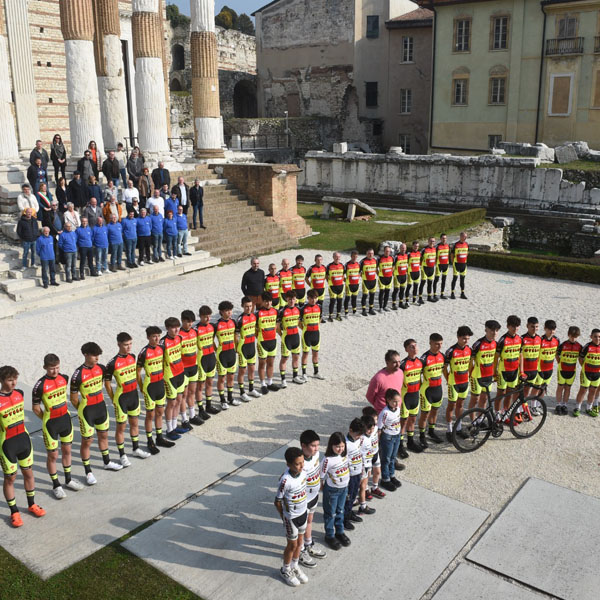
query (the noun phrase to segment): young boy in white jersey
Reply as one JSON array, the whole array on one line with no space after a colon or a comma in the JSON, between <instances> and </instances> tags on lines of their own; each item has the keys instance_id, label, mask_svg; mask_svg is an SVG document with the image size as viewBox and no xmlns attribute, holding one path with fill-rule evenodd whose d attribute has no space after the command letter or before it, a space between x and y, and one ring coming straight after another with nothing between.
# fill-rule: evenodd
<instances>
[{"instance_id":1,"label":"young boy in white jersey","mask_svg":"<svg viewBox=\"0 0 600 600\"><path fill-rule=\"evenodd\" d=\"M365 431L362 436L362 444L361 449L363 465L363 469L359 492L359 504L358 515L368 515L376 513L376 509L372 508L367 505L367 492L369 475L372 469L374 456L376 452L373 443L373 432L378 434L374 417L367 414L367 416L362 416L360 420L363 424ZM371 500L374 496L370 495Z\"/></svg>"},{"instance_id":2,"label":"young boy in white jersey","mask_svg":"<svg viewBox=\"0 0 600 600\"><path fill-rule=\"evenodd\" d=\"M364 425L360 419L354 418L350 424L348 433L346 437L346 443L350 472L350 478L345 505L344 516L344 526L345 530L355 530L354 523L361 523L363 519L352 510L353 505L360 488L363 472L362 449L362 437L365 432Z\"/></svg>"},{"instance_id":3,"label":"young boy in white jersey","mask_svg":"<svg viewBox=\"0 0 600 600\"><path fill-rule=\"evenodd\" d=\"M371 479L372 477L372 486L369 490L368 482L366 486L366 500L370 500L374 497L381 499L385 498L386 494L380 489L379 484L381 476L381 460L379 450L379 432L377 428L377 422L378 414L374 407L370 405L363 407L362 412L363 418L369 416L374 420L375 427L370 437L370 441L373 455L372 462Z\"/></svg>"},{"instance_id":4,"label":"young boy in white jersey","mask_svg":"<svg viewBox=\"0 0 600 600\"><path fill-rule=\"evenodd\" d=\"M306 430L300 436L300 442L304 457L304 465L303 469L307 479L307 506L308 512L307 525L304 537L304 546L301 551L299 560L301 565L311 568L315 567L317 563L314 558L324 559L327 555L325 550L313 542L312 537L312 525L313 519L318 503L320 487L320 438L316 432L312 430Z\"/></svg>"},{"instance_id":5,"label":"young boy in white jersey","mask_svg":"<svg viewBox=\"0 0 600 600\"><path fill-rule=\"evenodd\" d=\"M304 464L303 451L299 448L293 447L286 450L285 457L287 468L280 479L274 504L284 524L286 532L287 544L283 554L283 565L279 573L286 584L297 588L301 583L305 583L309 580L299 566L299 559L308 520L307 501L307 482L306 475L303 470Z\"/></svg>"}]
</instances>

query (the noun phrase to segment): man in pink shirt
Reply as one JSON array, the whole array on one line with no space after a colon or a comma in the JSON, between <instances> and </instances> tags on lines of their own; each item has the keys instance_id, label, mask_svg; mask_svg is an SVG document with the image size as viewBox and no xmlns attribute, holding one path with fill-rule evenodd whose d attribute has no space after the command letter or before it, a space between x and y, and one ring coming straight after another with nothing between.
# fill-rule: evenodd
<instances>
[{"instance_id":1,"label":"man in pink shirt","mask_svg":"<svg viewBox=\"0 0 600 600\"><path fill-rule=\"evenodd\" d=\"M386 390L390 388L395 389L400 393L402 389L403 379L403 372L400 368L401 359L399 353L394 350L388 350L385 355L385 359L386 367L377 372L370 381L366 396L369 403L374 407L378 414L386 407L385 396Z\"/></svg>"}]
</instances>

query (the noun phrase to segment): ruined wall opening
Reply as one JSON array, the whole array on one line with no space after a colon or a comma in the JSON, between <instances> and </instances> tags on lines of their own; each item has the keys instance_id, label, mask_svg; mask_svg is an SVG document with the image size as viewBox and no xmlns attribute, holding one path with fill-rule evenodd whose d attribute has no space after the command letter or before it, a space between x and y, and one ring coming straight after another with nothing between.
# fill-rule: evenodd
<instances>
[{"instance_id":1,"label":"ruined wall opening","mask_svg":"<svg viewBox=\"0 0 600 600\"><path fill-rule=\"evenodd\" d=\"M184 48L181 44L177 44L172 47L172 70L174 71L185 70L185 53Z\"/></svg>"},{"instance_id":2,"label":"ruined wall opening","mask_svg":"<svg viewBox=\"0 0 600 600\"><path fill-rule=\"evenodd\" d=\"M252 81L246 80L241 80L234 86L234 114L235 118L255 118L258 116L257 105L257 98L256 85Z\"/></svg>"},{"instance_id":3,"label":"ruined wall opening","mask_svg":"<svg viewBox=\"0 0 600 600\"><path fill-rule=\"evenodd\" d=\"M179 92L183 91L183 88L178 78L173 78L171 81L169 89L173 92Z\"/></svg>"}]
</instances>

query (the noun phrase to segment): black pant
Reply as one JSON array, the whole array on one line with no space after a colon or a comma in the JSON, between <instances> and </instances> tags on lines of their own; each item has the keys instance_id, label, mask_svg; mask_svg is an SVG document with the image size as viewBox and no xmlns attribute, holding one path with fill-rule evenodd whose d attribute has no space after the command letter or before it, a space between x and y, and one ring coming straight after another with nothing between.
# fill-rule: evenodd
<instances>
[{"instance_id":1,"label":"black pant","mask_svg":"<svg viewBox=\"0 0 600 600\"><path fill-rule=\"evenodd\" d=\"M59 170L60 172L62 177L65 178L65 172L66 162L61 164L61 163L57 162L53 163L55 175L55 182L58 183L59 175Z\"/></svg>"},{"instance_id":2,"label":"black pant","mask_svg":"<svg viewBox=\"0 0 600 600\"><path fill-rule=\"evenodd\" d=\"M94 254L94 249L91 247L82 247L79 249L80 257L80 277L82 280L85 276L84 269L86 261L91 275L95 275L95 270L93 262Z\"/></svg>"},{"instance_id":3,"label":"black pant","mask_svg":"<svg viewBox=\"0 0 600 600\"><path fill-rule=\"evenodd\" d=\"M151 236L138 236L139 261L145 261L150 262L151 258Z\"/></svg>"}]
</instances>

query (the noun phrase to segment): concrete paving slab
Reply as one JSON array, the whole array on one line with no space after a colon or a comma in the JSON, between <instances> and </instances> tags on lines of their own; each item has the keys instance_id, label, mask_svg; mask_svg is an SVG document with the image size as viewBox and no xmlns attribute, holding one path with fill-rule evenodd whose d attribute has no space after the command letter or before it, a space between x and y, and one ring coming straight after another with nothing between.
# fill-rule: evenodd
<instances>
[{"instance_id":1,"label":"concrete paving slab","mask_svg":"<svg viewBox=\"0 0 600 600\"><path fill-rule=\"evenodd\" d=\"M206 600L279 600L285 592L285 585L279 578L285 532L273 506L276 483L284 468L284 446L272 454L240 471L233 476L124 542L125 547ZM337 552L329 551L329 556L312 569L306 569L310 582L294 592L294 598L340 598L350 592L353 597L391 598L395 600L420 598L486 519L489 513L406 482L402 488L382 501L375 500L370 504L378 510L350 533L352 546ZM319 508L315 517L314 540L323 543L322 513ZM390 577L372 576L387 569ZM398 581L397 572L413 575ZM339 573L343 573L343 590L340 585Z\"/></svg>"},{"instance_id":2,"label":"concrete paving slab","mask_svg":"<svg viewBox=\"0 0 600 600\"><path fill-rule=\"evenodd\" d=\"M531 477L467 556L469 560L565 600L591 600L598 597L597 580L597 550L600 543L600 499L596 498Z\"/></svg>"},{"instance_id":3,"label":"concrete paving slab","mask_svg":"<svg viewBox=\"0 0 600 600\"><path fill-rule=\"evenodd\" d=\"M84 558L176 505L246 463L245 459L202 441L195 431L186 435L171 449L163 449L160 454L142 461L128 454L133 465L118 472L103 471L101 455L95 443L92 449L91 466L98 481L96 485L76 492L65 489L68 497L59 501L54 498L45 463L46 454L41 433L32 434L35 458L36 500L48 513L38 520L26 511L27 504L21 476L17 479L16 499L25 525L16 530L11 527L6 507L0 514L0 545L42 578L46 579ZM73 447L73 478L85 484L84 471L79 457L80 437L76 426L76 437ZM111 431L110 451L113 461L118 455ZM58 470L60 481L64 481L62 467ZM126 448L129 453L132 445L127 437Z\"/></svg>"},{"instance_id":4,"label":"concrete paving slab","mask_svg":"<svg viewBox=\"0 0 600 600\"><path fill-rule=\"evenodd\" d=\"M493 574L462 563L450 576L434 596L432 600L469 600L539 600L539 595L524 588L513 584Z\"/></svg>"}]
</instances>

